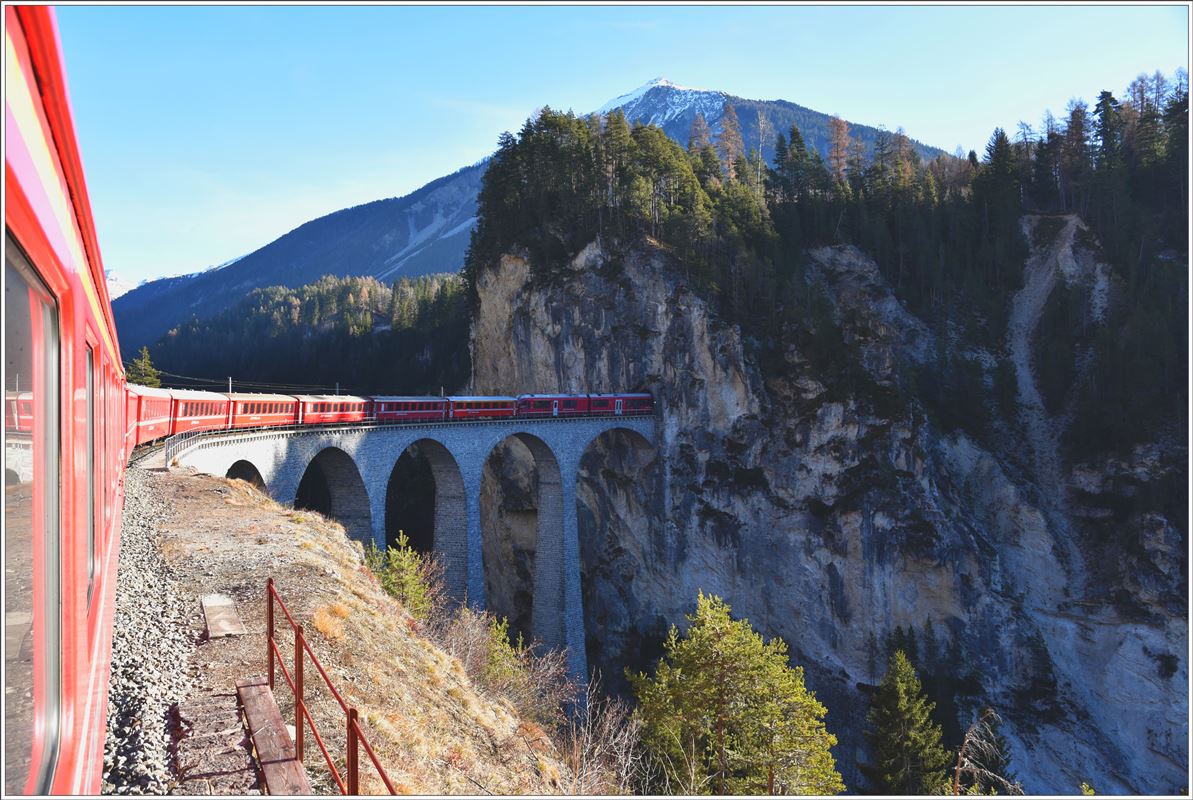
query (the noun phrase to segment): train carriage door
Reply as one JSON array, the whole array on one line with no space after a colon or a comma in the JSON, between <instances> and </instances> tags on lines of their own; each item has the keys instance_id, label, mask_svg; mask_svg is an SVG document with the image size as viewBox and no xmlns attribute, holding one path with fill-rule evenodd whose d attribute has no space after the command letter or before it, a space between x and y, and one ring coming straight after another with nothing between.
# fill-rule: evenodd
<instances>
[{"instance_id":1,"label":"train carriage door","mask_svg":"<svg viewBox=\"0 0 1193 800\"><path fill-rule=\"evenodd\" d=\"M619 398L615 400L615 415L622 415L623 411L623 400Z\"/></svg>"},{"instance_id":2,"label":"train carriage door","mask_svg":"<svg viewBox=\"0 0 1193 800\"><path fill-rule=\"evenodd\" d=\"M556 418L559 414L559 400L555 398L552 402L552 416Z\"/></svg>"}]
</instances>

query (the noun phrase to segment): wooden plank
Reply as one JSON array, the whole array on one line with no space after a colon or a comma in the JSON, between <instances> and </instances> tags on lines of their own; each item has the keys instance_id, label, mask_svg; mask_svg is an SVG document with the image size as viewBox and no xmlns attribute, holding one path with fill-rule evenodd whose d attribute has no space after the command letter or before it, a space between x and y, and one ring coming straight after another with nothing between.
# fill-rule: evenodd
<instances>
[{"instance_id":1,"label":"wooden plank","mask_svg":"<svg viewBox=\"0 0 1193 800\"><path fill-rule=\"evenodd\" d=\"M247 634L247 631L236 610L235 601L228 596L216 594L202 596L201 602L209 639Z\"/></svg>"},{"instance_id":2,"label":"wooden plank","mask_svg":"<svg viewBox=\"0 0 1193 800\"><path fill-rule=\"evenodd\" d=\"M275 699L264 677L254 677L237 681L237 692L245 713L266 790L271 795L288 796L313 794L305 769L297 759L295 745L284 723Z\"/></svg>"}]
</instances>

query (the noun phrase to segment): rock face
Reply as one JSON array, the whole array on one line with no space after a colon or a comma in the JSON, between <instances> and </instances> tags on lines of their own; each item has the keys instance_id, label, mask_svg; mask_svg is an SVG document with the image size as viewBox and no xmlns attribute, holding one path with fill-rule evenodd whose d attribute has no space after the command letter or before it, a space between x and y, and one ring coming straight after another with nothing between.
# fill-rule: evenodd
<instances>
[{"instance_id":1,"label":"rock face","mask_svg":"<svg viewBox=\"0 0 1193 800\"><path fill-rule=\"evenodd\" d=\"M894 391L908 371L931 364L943 342L895 299L873 262L853 247L824 248L809 253L808 280L828 301L817 321L796 301L783 310L789 331L770 352L724 321L686 285L684 267L650 245L612 253L592 245L544 281L524 258L509 254L478 276L479 304L471 331L474 392L650 390L662 410L660 451L614 433L601 438L586 453L578 494L588 656L616 688L623 667L645 668L658 654L664 630L693 608L697 591L716 593L768 636L782 636L828 709L839 767L851 787L857 787L868 693L885 669L885 642L897 626L918 631L922 671L939 671L942 705L962 728L984 704L1001 712L1015 770L1028 792L1069 793L1086 779L1101 792L1178 793L1185 789L1187 713L1185 523L1143 499L1184 468L1184 442L1156 442L1130 455L1081 464L1056 461L1061 486L1042 487L1029 446L1030 427L1016 414L984 439L937 427L916 399ZM1103 267L1084 277L1071 238L1033 252L1029 267L1080 287L1104 310L1109 291ZM492 471L496 507L528 511L512 500L529 466L509 452ZM1108 571L1103 545L1107 524L1134 542L1129 570ZM995 342L970 348L989 379L1016 344ZM815 327L830 329L843 345L830 364L811 353ZM1029 308L1019 322L1031 328Z\"/></svg>"}]
</instances>

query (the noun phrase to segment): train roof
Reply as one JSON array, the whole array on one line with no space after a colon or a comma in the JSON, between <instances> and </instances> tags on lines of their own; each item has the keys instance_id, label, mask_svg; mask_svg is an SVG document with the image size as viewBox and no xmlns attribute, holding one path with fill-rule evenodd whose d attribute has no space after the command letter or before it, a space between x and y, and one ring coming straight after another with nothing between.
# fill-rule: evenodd
<instances>
[{"instance_id":1,"label":"train roof","mask_svg":"<svg viewBox=\"0 0 1193 800\"><path fill-rule=\"evenodd\" d=\"M309 402L367 402L368 398L362 396L340 395L296 395L297 398L304 403Z\"/></svg>"},{"instance_id":2,"label":"train roof","mask_svg":"<svg viewBox=\"0 0 1193 800\"><path fill-rule=\"evenodd\" d=\"M563 393L547 393L545 394L521 394L516 397L520 400L523 399L546 398L544 399L561 398L565 398L569 399L578 398L584 398L588 396L587 394Z\"/></svg>"},{"instance_id":3,"label":"train roof","mask_svg":"<svg viewBox=\"0 0 1193 800\"><path fill-rule=\"evenodd\" d=\"M168 399L172 397L172 390L142 386L137 384L127 383L126 387L129 392L142 396L149 397L167 398Z\"/></svg>"},{"instance_id":4,"label":"train roof","mask_svg":"<svg viewBox=\"0 0 1193 800\"><path fill-rule=\"evenodd\" d=\"M227 401L228 397L226 394L206 391L185 389L181 390L177 389L170 389L170 394L175 399L217 401Z\"/></svg>"},{"instance_id":5,"label":"train roof","mask_svg":"<svg viewBox=\"0 0 1193 800\"><path fill-rule=\"evenodd\" d=\"M588 395L589 397L604 398L653 398L652 394L644 392L622 392L618 393L592 393Z\"/></svg>"},{"instance_id":6,"label":"train roof","mask_svg":"<svg viewBox=\"0 0 1193 800\"><path fill-rule=\"evenodd\" d=\"M374 395L370 398L375 401L388 402L446 402L448 398L441 396L407 396L385 395Z\"/></svg>"},{"instance_id":7,"label":"train roof","mask_svg":"<svg viewBox=\"0 0 1193 800\"><path fill-rule=\"evenodd\" d=\"M294 401L296 397L291 395L275 394L246 393L235 392L227 395L224 395L238 402L275 401Z\"/></svg>"},{"instance_id":8,"label":"train roof","mask_svg":"<svg viewBox=\"0 0 1193 800\"><path fill-rule=\"evenodd\" d=\"M501 401L516 402L517 398L513 396L451 396L446 398L454 402L482 402Z\"/></svg>"}]
</instances>

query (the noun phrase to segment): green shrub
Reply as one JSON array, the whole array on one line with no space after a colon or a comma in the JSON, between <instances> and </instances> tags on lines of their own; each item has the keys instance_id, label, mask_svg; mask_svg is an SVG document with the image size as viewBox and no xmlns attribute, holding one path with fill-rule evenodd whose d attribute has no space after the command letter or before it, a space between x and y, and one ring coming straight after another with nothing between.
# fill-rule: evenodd
<instances>
[{"instance_id":1,"label":"green shrub","mask_svg":"<svg viewBox=\"0 0 1193 800\"><path fill-rule=\"evenodd\" d=\"M365 563L377 578L385 591L400 601L414 618L422 622L428 621L442 601L443 593L440 565L432 556L421 554L410 547L408 538L403 531L399 531L396 547L389 547L383 552L370 542L365 549Z\"/></svg>"}]
</instances>

